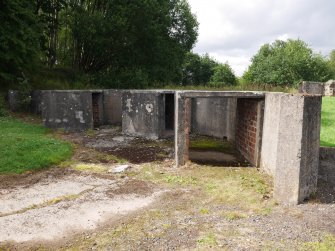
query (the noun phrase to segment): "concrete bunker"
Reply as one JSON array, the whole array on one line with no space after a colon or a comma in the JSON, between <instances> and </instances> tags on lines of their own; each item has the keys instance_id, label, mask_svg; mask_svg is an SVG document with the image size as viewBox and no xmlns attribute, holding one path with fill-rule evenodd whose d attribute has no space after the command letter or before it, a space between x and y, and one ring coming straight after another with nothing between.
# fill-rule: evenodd
<instances>
[{"instance_id":1,"label":"concrete bunker","mask_svg":"<svg viewBox=\"0 0 335 251\"><path fill-rule=\"evenodd\" d=\"M55 129L62 128L68 131L81 131L89 129L97 128L101 126L119 124L121 123L121 92L114 90L68 90L64 91L60 90L54 90L50 91L40 91L41 95L41 110L42 116L45 126Z\"/></svg>"},{"instance_id":2,"label":"concrete bunker","mask_svg":"<svg viewBox=\"0 0 335 251\"><path fill-rule=\"evenodd\" d=\"M221 152L221 158L215 157L212 162L209 156L213 153L208 152L207 157L210 163L219 163L221 159L223 165L227 164L231 166L240 166L242 161L246 161L253 166L259 165L263 115L264 97L264 93L238 92L223 92L201 91L182 91L176 93L177 97L176 102L176 116L175 151L176 165L184 165L189 160L194 160L194 155L192 148L192 135L196 134L211 136L221 139L225 143L230 142L235 151L233 152ZM196 161L200 161L198 157Z\"/></svg>"},{"instance_id":3,"label":"concrete bunker","mask_svg":"<svg viewBox=\"0 0 335 251\"><path fill-rule=\"evenodd\" d=\"M102 125L120 123L122 114L122 132L127 134L155 139L167 137L174 133L175 147L175 161L177 166L184 165L189 158L190 134L194 133L233 141L236 149L248 162L274 177L274 196L278 201L289 204L296 204L302 202L317 190L318 174L325 180L334 180L333 169L328 168L328 164L333 162L333 158L321 151L321 167L319 171L320 131L322 95L251 92L232 92L152 90L133 90L125 91L109 90L59 91L38 91L34 98L36 114L41 109L43 120L46 126L52 128L63 128L69 131L78 131L85 130ZM10 92L9 99L15 108L16 92Z\"/></svg>"},{"instance_id":4,"label":"concrete bunker","mask_svg":"<svg viewBox=\"0 0 335 251\"><path fill-rule=\"evenodd\" d=\"M122 97L122 130L124 134L152 139L157 139L171 137L174 135L174 129L175 125L174 120L174 108L175 92L170 90L130 90L128 91L124 91Z\"/></svg>"},{"instance_id":5,"label":"concrete bunker","mask_svg":"<svg viewBox=\"0 0 335 251\"><path fill-rule=\"evenodd\" d=\"M279 93L239 92L189 92L181 91L176 93L176 104L175 161L177 166L184 165L189 158L190 110L191 99L201 97L238 97L237 105L235 141L240 153L253 164L274 177L274 196L279 201L288 204L297 204L302 202L316 191L317 187L319 159L321 108L322 96Z\"/></svg>"}]
</instances>

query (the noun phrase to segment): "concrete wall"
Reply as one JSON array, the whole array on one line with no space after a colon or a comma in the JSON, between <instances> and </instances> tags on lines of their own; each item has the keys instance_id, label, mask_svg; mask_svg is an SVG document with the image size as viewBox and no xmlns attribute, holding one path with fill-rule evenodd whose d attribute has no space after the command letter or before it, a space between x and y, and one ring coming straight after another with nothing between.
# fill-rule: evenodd
<instances>
[{"instance_id":1,"label":"concrete wall","mask_svg":"<svg viewBox=\"0 0 335 251\"><path fill-rule=\"evenodd\" d=\"M108 125L118 124L121 125L122 121L122 91L116 90L103 90L103 124Z\"/></svg>"},{"instance_id":2,"label":"concrete wall","mask_svg":"<svg viewBox=\"0 0 335 251\"><path fill-rule=\"evenodd\" d=\"M320 179L324 181L330 186L335 187L335 148L324 147L320 147L320 162L318 174Z\"/></svg>"},{"instance_id":3,"label":"concrete wall","mask_svg":"<svg viewBox=\"0 0 335 251\"><path fill-rule=\"evenodd\" d=\"M236 110L236 106L237 98L196 98L192 100L192 132L197 134L217 137L218 138L223 138L225 137L229 140L235 140L235 130Z\"/></svg>"},{"instance_id":4,"label":"concrete wall","mask_svg":"<svg viewBox=\"0 0 335 251\"><path fill-rule=\"evenodd\" d=\"M152 139L159 139L159 116L161 116L159 107L163 105L160 99L160 92L144 92L128 91L124 91L122 95L122 130L124 134L144 137Z\"/></svg>"},{"instance_id":5,"label":"concrete wall","mask_svg":"<svg viewBox=\"0 0 335 251\"><path fill-rule=\"evenodd\" d=\"M327 96L335 96L335 80L331 80L327 81L324 85L324 95Z\"/></svg>"},{"instance_id":6,"label":"concrete wall","mask_svg":"<svg viewBox=\"0 0 335 251\"><path fill-rule=\"evenodd\" d=\"M286 94L282 94L280 98L280 110L278 114L279 117L277 146L274 146L271 150L277 153L275 169L274 183L274 197L279 201L288 204L297 204L302 202L316 191L317 185L319 158L320 131L321 111L321 96L310 96Z\"/></svg>"},{"instance_id":7,"label":"concrete wall","mask_svg":"<svg viewBox=\"0 0 335 251\"><path fill-rule=\"evenodd\" d=\"M86 130L93 127L92 106L92 93L89 91L42 91L41 98L42 117L45 125L46 126L54 129L59 128L63 128L67 131L79 131Z\"/></svg>"},{"instance_id":8,"label":"concrete wall","mask_svg":"<svg viewBox=\"0 0 335 251\"><path fill-rule=\"evenodd\" d=\"M320 82L315 82L303 81L299 86L299 93L309 94L318 95L324 95L324 83Z\"/></svg>"},{"instance_id":9,"label":"concrete wall","mask_svg":"<svg viewBox=\"0 0 335 251\"><path fill-rule=\"evenodd\" d=\"M14 112L19 110L19 92L15 90L9 90L7 95L7 99L9 110Z\"/></svg>"},{"instance_id":10,"label":"concrete wall","mask_svg":"<svg viewBox=\"0 0 335 251\"><path fill-rule=\"evenodd\" d=\"M31 112L35 114L41 115L42 113L42 109L41 105L42 99L42 91L38 90L36 90L31 92L30 113Z\"/></svg>"}]
</instances>

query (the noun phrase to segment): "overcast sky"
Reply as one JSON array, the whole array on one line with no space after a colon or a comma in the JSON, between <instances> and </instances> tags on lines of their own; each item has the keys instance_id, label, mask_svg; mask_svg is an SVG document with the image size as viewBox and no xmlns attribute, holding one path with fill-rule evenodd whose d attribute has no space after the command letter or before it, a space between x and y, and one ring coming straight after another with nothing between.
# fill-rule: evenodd
<instances>
[{"instance_id":1,"label":"overcast sky","mask_svg":"<svg viewBox=\"0 0 335 251\"><path fill-rule=\"evenodd\" d=\"M331 50L335 48L335 0L188 0L190 4L192 11L197 17L199 24L199 34L198 41L193 51L200 54L207 53L220 62L225 63L227 60L238 76L241 76L250 63L250 59L258 50L262 44L269 43L277 39L285 40L289 38L296 39L300 38L309 44L316 52L320 52L324 55L328 55Z\"/></svg>"}]
</instances>

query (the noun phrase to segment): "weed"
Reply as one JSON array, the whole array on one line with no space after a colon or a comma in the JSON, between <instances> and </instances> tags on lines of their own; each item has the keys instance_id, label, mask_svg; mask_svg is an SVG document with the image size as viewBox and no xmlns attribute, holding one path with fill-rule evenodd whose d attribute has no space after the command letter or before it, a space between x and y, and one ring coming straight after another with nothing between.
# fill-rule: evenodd
<instances>
[{"instance_id":1,"label":"weed","mask_svg":"<svg viewBox=\"0 0 335 251\"><path fill-rule=\"evenodd\" d=\"M97 164L89 164L81 163L73 166L74 169L80 171L89 171L99 173L107 172L108 170L109 169L105 166Z\"/></svg>"},{"instance_id":2,"label":"weed","mask_svg":"<svg viewBox=\"0 0 335 251\"><path fill-rule=\"evenodd\" d=\"M196 185L197 183L197 179L193 177L186 177L171 175L167 175L166 177L165 175L164 181L170 184L190 185Z\"/></svg>"},{"instance_id":3,"label":"weed","mask_svg":"<svg viewBox=\"0 0 335 251\"><path fill-rule=\"evenodd\" d=\"M243 187L252 188L260 194L265 195L269 193L270 192L267 185L264 180L259 177L255 176L250 176L242 175L241 178Z\"/></svg>"},{"instance_id":4,"label":"weed","mask_svg":"<svg viewBox=\"0 0 335 251\"><path fill-rule=\"evenodd\" d=\"M212 233L210 233L206 235L205 236L198 240L197 239L197 243L201 245L202 246L212 247L217 245L217 241L216 236Z\"/></svg>"},{"instance_id":5,"label":"weed","mask_svg":"<svg viewBox=\"0 0 335 251\"><path fill-rule=\"evenodd\" d=\"M92 128L88 129L86 132L86 135L89 137L94 137L95 136L95 132L94 129L90 129Z\"/></svg>"},{"instance_id":6,"label":"weed","mask_svg":"<svg viewBox=\"0 0 335 251\"><path fill-rule=\"evenodd\" d=\"M203 215L209 214L209 209L205 208L201 208L200 210L200 214L204 214Z\"/></svg>"},{"instance_id":7,"label":"weed","mask_svg":"<svg viewBox=\"0 0 335 251\"><path fill-rule=\"evenodd\" d=\"M226 219L231 221L234 220L242 219L247 217L247 215L240 212L234 211L232 212L228 212L224 213L224 216Z\"/></svg>"},{"instance_id":8,"label":"weed","mask_svg":"<svg viewBox=\"0 0 335 251\"><path fill-rule=\"evenodd\" d=\"M331 251L335 250L335 236L331 235L326 235L321 242L312 242L304 243L302 247L301 246L301 250L316 251Z\"/></svg>"}]
</instances>

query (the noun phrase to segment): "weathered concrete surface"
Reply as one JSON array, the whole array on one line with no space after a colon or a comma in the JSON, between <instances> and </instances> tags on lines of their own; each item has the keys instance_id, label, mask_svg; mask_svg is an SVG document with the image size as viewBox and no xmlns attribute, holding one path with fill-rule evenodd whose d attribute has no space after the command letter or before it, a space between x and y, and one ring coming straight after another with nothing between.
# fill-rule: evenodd
<instances>
[{"instance_id":1,"label":"weathered concrete surface","mask_svg":"<svg viewBox=\"0 0 335 251\"><path fill-rule=\"evenodd\" d=\"M103 123L106 125L122 124L122 91L118 90L103 90Z\"/></svg>"},{"instance_id":2,"label":"weathered concrete surface","mask_svg":"<svg viewBox=\"0 0 335 251\"><path fill-rule=\"evenodd\" d=\"M190 131L191 113L191 100L188 98L181 98L179 90L175 95L175 163L177 167L185 164L189 159L189 135Z\"/></svg>"},{"instance_id":3,"label":"weathered concrete surface","mask_svg":"<svg viewBox=\"0 0 335 251\"><path fill-rule=\"evenodd\" d=\"M42 109L41 105L42 99L42 91L40 90L35 90L31 92L31 96L30 109L29 109L32 113L40 115L42 114Z\"/></svg>"},{"instance_id":4,"label":"weathered concrete surface","mask_svg":"<svg viewBox=\"0 0 335 251\"><path fill-rule=\"evenodd\" d=\"M261 153L260 168L270 175L274 176L276 167L277 157L277 150L279 135L279 128L281 97L285 94L281 93L266 93L265 100L263 131Z\"/></svg>"},{"instance_id":5,"label":"weathered concrete surface","mask_svg":"<svg viewBox=\"0 0 335 251\"><path fill-rule=\"evenodd\" d=\"M159 93L154 92L150 92L144 93L132 91L125 91L122 96L122 132L127 135L146 137L152 139L158 139L159 135L158 131L159 131Z\"/></svg>"},{"instance_id":6,"label":"weathered concrete surface","mask_svg":"<svg viewBox=\"0 0 335 251\"><path fill-rule=\"evenodd\" d=\"M280 103L278 143L277 148L277 155L274 186L274 197L279 201L286 204L297 204L302 202L316 191L318 175L319 155L320 133L321 107L321 96L311 96L283 94Z\"/></svg>"},{"instance_id":7,"label":"weathered concrete surface","mask_svg":"<svg viewBox=\"0 0 335 251\"><path fill-rule=\"evenodd\" d=\"M197 134L217 137L218 138L225 138L234 141L235 139L236 102L237 102L236 98L196 98L192 100L192 132Z\"/></svg>"},{"instance_id":8,"label":"weathered concrete surface","mask_svg":"<svg viewBox=\"0 0 335 251\"><path fill-rule=\"evenodd\" d=\"M184 91L179 91L179 93L180 97L195 98L213 98L217 97L234 98L264 98L266 93L262 92L250 91L204 91L190 90L186 90Z\"/></svg>"},{"instance_id":9,"label":"weathered concrete surface","mask_svg":"<svg viewBox=\"0 0 335 251\"><path fill-rule=\"evenodd\" d=\"M86 130L93 127L92 104L92 95L91 91L42 91L42 100L41 104L42 110L42 116L45 126L55 129L58 128L63 128L67 131L79 131Z\"/></svg>"},{"instance_id":10,"label":"weathered concrete surface","mask_svg":"<svg viewBox=\"0 0 335 251\"><path fill-rule=\"evenodd\" d=\"M335 96L335 80L330 80L325 83L324 84L324 95L327 96Z\"/></svg>"},{"instance_id":11,"label":"weathered concrete surface","mask_svg":"<svg viewBox=\"0 0 335 251\"><path fill-rule=\"evenodd\" d=\"M299 89L299 93L309 94L318 95L324 95L324 83L320 82L316 82L304 81L299 85L298 91Z\"/></svg>"},{"instance_id":12,"label":"weathered concrete surface","mask_svg":"<svg viewBox=\"0 0 335 251\"><path fill-rule=\"evenodd\" d=\"M17 112L19 108L19 104L18 100L19 92L15 90L9 90L7 95L7 99L9 110L15 112L16 110Z\"/></svg>"},{"instance_id":13,"label":"weathered concrete surface","mask_svg":"<svg viewBox=\"0 0 335 251\"><path fill-rule=\"evenodd\" d=\"M329 185L335 187L335 148L325 147L320 147L320 161L319 170L318 175L319 173L319 179L323 180L324 181Z\"/></svg>"},{"instance_id":14,"label":"weathered concrete surface","mask_svg":"<svg viewBox=\"0 0 335 251\"><path fill-rule=\"evenodd\" d=\"M150 139L156 139L164 137L165 131L165 94L174 94L174 91L164 90L131 90L129 91L124 91L122 95L122 129L123 133L127 135L144 137Z\"/></svg>"}]
</instances>

